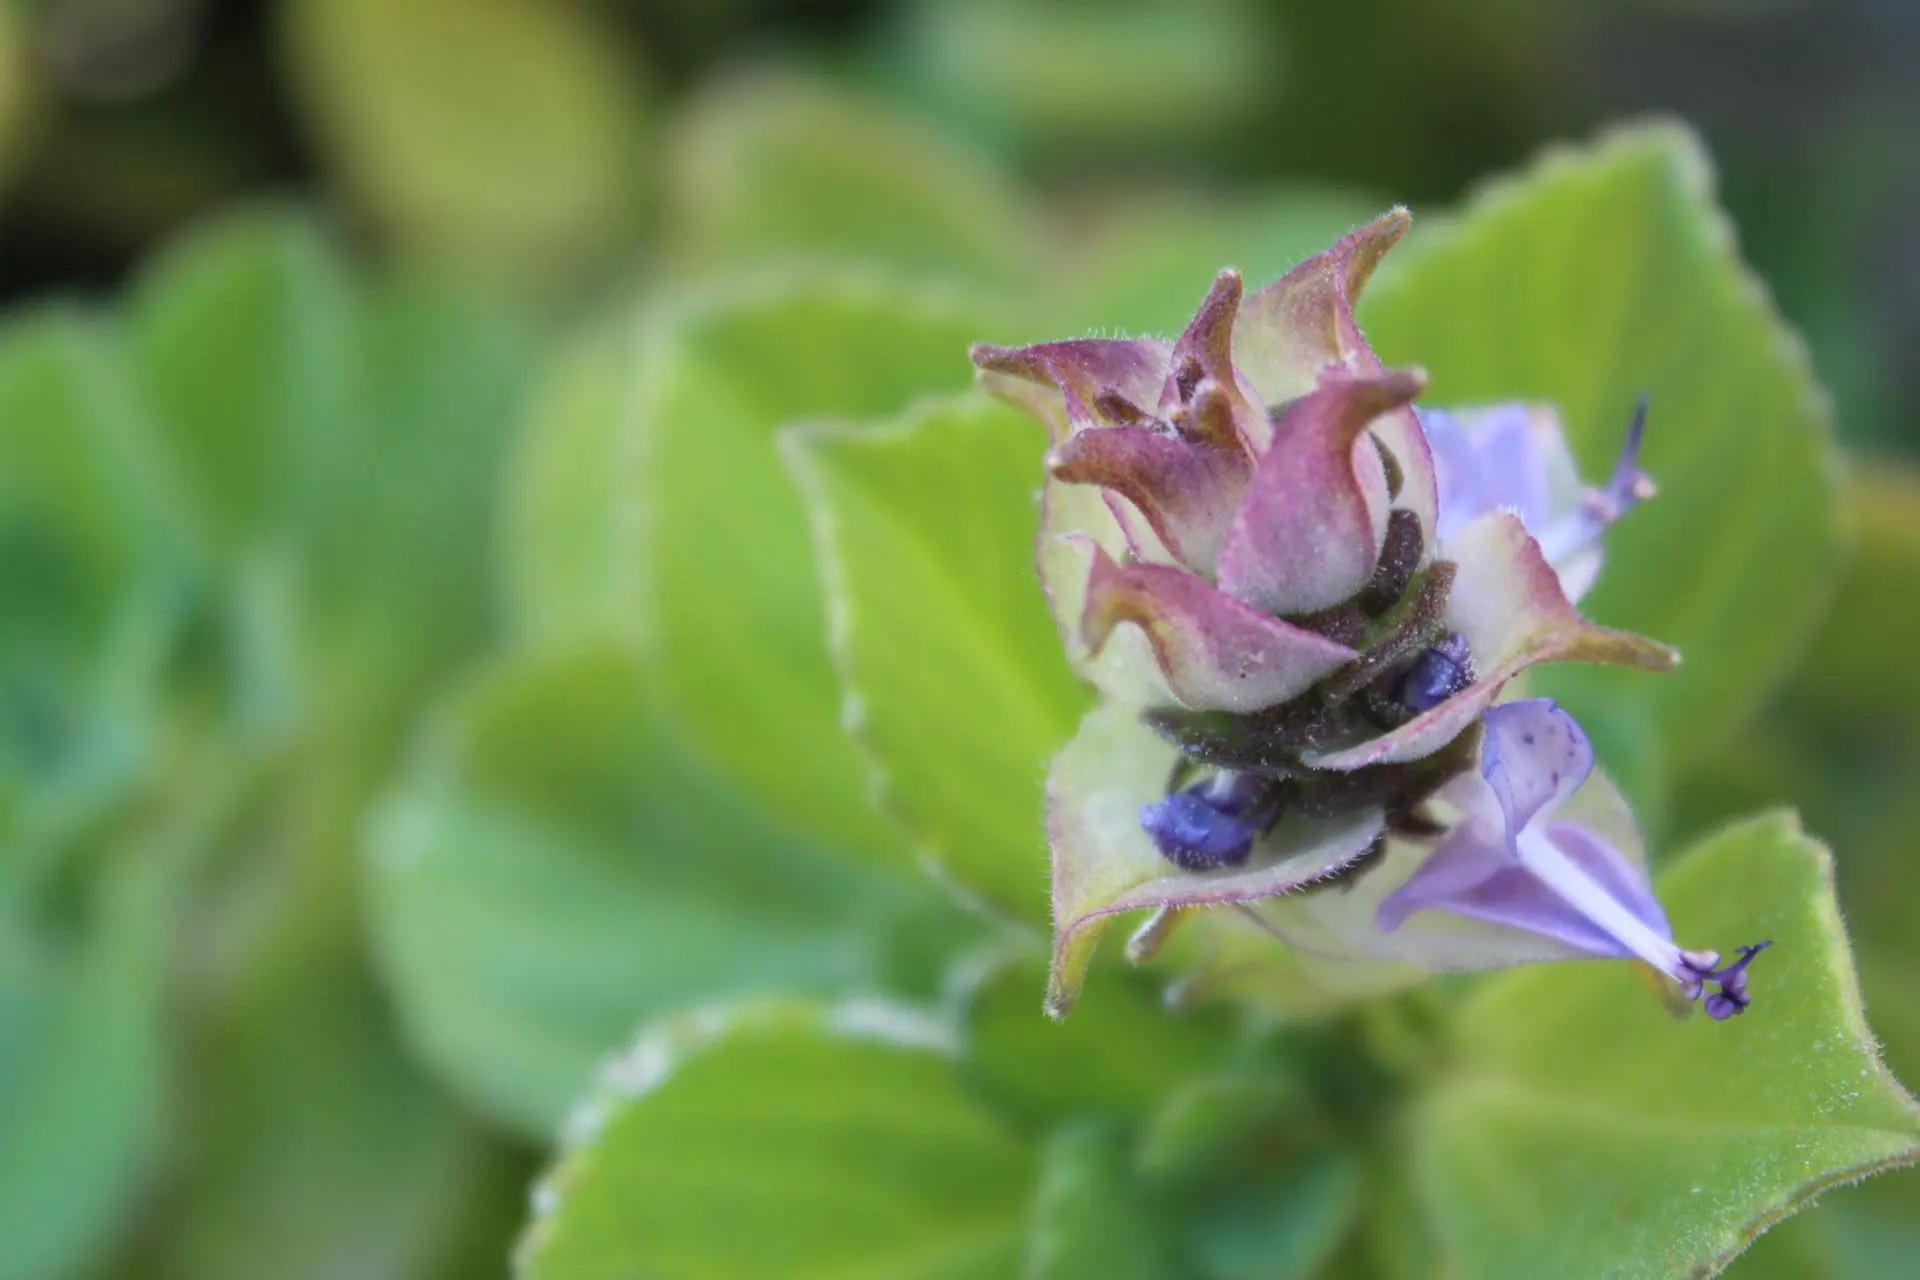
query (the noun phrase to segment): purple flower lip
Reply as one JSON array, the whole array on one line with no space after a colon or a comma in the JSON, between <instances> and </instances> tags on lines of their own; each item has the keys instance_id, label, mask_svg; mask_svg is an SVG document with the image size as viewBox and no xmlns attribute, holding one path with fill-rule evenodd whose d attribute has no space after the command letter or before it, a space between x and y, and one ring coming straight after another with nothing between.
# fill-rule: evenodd
<instances>
[{"instance_id":1,"label":"purple flower lip","mask_svg":"<svg viewBox=\"0 0 1920 1280\"><path fill-rule=\"evenodd\" d=\"M1625 854L1597 830L1556 816L1588 782L1594 762L1591 744L1574 719L1548 698L1505 704L1487 711L1479 777L1465 776L1454 789L1464 816L1410 877L1379 904L1375 920L1382 933L1393 934L1419 912L1443 912L1498 929L1534 935L1558 958L1638 958L1673 980L1688 1001L1699 1000L1710 983L1718 987L1706 1000L1707 1011L1717 1021L1738 1015L1752 1003L1747 971L1754 957L1771 943L1742 948L1735 963L1720 968L1718 953L1680 949L1642 862Z\"/></svg>"}]
</instances>

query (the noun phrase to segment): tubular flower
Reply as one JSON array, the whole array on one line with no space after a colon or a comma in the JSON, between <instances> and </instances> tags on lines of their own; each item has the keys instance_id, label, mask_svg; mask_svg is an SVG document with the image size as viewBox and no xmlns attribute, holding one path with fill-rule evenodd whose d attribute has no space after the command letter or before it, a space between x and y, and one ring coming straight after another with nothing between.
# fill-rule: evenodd
<instances>
[{"instance_id":1,"label":"tubular flower","mask_svg":"<svg viewBox=\"0 0 1920 1280\"><path fill-rule=\"evenodd\" d=\"M1429 810L1446 818L1442 837L1393 840L1379 863L1343 886L1263 903L1255 916L1265 927L1304 950L1332 958L1390 960L1434 971L1485 969L1525 962L1586 958L1637 958L1665 977L1684 1000L1700 1000L1716 1020L1738 1015L1751 1003L1747 967L1768 942L1740 948L1735 962L1723 966L1717 952L1682 949L1651 886L1632 818L1620 796L1595 768L1591 744L1572 716L1546 698L1499 705L1485 715L1478 765L1450 780L1432 796Z\"/></svg>"},{"instance_id":2,"label":"tubular flower","mask_svg":"<svg viewBox=\"0 0 1920 1280\"><path fill-rule=\"evenodd\" d=\"M1443 546L1478 518L1503 509L1516 512L1559 577L1566 598L1577 602L1596 580L1603 561L1601 538L1607 528L1655 491L1651 480L1637 465L1649 405L1644 397L1637 408L1613 474L1604 490L1582 486L1558 416L1551 407L1513 403L1472 410L1418 410L1434 458L1440 498L1437 535Z\"/></svg>"},{"instance_id":3,"label":"tubular flower","mask_svg":"<svg viewBox=\"0 0 1920 1280\"><path fill-rule=\"evenodd\" d=\"M1383 367L1356 324L1353 304L1372 271L1409 222L1396 208L1249 297L1237 272L1221 272L1186 331L1174 341L1089 339L973 351L987 387L1035 414L1051 431L1037 565L1071 659L1104 697L1054 764L1049 783L1056 949L1049 1008L1062 1015L1075 998L1098 933L1116 912L1157 909L1144 952L1191 908L1256 902L1342 872L1396 830L1426 830L1421 805L1471 762L1472 728L1514 677L1538 662L1579 659L1663 670L1677 659L1665 645L1586 622L1571 601L1596 569L1600 532L1648 489L1629 454L1617 483L1600 496L1581 492L1556 425L1525 408L1427 416L1413 409L1426 375Z\"/></svg>"}]
</instances>

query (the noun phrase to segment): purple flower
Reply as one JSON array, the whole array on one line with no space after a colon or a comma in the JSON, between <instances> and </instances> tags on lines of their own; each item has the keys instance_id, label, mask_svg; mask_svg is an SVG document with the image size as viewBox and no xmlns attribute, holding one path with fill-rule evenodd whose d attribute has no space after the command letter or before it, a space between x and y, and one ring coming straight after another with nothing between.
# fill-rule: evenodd
<instances>
[{"instance_id":1,"label":"purple flower","mask_svg":"<svg viewBox=\"0 0 1920 1280\"><path fill-rule=\"evenodd\" d=\"M1415 810L1464 763L1457 744L1518 674L1540 662L1574 659L1666 670L1677 656L1658 642L1597 626L1580 616L1542 543L1564 515L1549 483L1532 509L1506 493L1498 451L1483 451L1477 416L1445 419L1439 460L1413 404L1427 383L1419 370L1386 370L1353 317L1358 292L1409 222L1394 209L1250 296L1235 271L1223 272L1177 341L1088 339L974 351L986 387L1034 413L1052 432L1037 564L1069 655L1104 698L1054 764L1048 787L1056 942L1051 1009L1070 1008L1098 934L1116 912L1156 907L1166 927L1194 908L1252 903L1338 873L1395 831L1421 825ZM1548 443L1537 442L1521 460L1552 481ZM1590 552L1589 523L1566 526L1570 554Z\"/></svg>"},{"instance_id":2,"label":"purple flower","mask_svg":"<svg viewBox=\"0 0 1920 1280\"><path fill-rule=\"evenodd\" d=\"M1740 949L1738 960L1721 968L1718 954L1681 948L1650 882L1631 818L1617 794L1595 770L1591 745L1575 719L1549 699L1499 705L1485 714L1479 765L1438 789L1431 804L1449 815L1445 836L1428 841L1396 841L1383 860L1338 890L1264 903L1258 917L1269 929L1306 950L1332 957L1396 961L1435 971L1485 969L1526 962L1587 958L1639 959L1670 980L1688 1001L1708 993L1705 1008L1717 1020L1741 1013L1750 1002L1747 967L1768 942Z\"/></svg>"},{"instance_id":3,"label":"purple flower","mask_svg":"<svg viewBox=\"0 0 1920 1280\"><path fill-rule=\"evenodd\" d=\"M1637 467L1646 420L1646 398L1637 406L1619 461L1606 489L1592 489L1580 482L1558 415L1547 406L1510 403L1480 409L1418 410L1433 455L1439 493L1438 536L1443 547L1473 521L1502 509L1516 513L1558 576L1567 599L1580 600L1598 576L1602 562L1602 536L1607 528L1655 492L1651 479Z\"/></svg>"}]
</instances>

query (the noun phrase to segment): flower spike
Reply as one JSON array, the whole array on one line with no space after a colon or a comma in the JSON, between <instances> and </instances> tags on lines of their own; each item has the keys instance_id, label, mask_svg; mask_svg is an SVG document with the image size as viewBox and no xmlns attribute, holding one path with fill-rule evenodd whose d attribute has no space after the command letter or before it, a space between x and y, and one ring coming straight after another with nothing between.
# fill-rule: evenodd
<instances>
[{"instance_id":1,"label":"flower spike","mask_svg":"<svg viewBox=\"0 0 1920 1280\"><path fill-rule=\"evenodd\" d=\"M1543 661L1594 661L1664 671L1678 656L1657 642L1591 624L1573 605L1598 570L1603 532L1652 490L1637 461L1646 418L1643 402L1607 488L1583 488L1553 411L1534 406L1415 412L1426 374L1385 368L1365 339L1353 311L1362 287L1410 222L1395 208L1251 295L1236 271L1221 271L1184 332L1174 341L1085 339L973 351L985 387L1037 416L1050 430L1037 566L1070 660L1103 698L1055 761L1047 784L1056 940L1049 1009L1070 1008L1097 937L1113 914L1149 908L1155 915L1129 952L1144 960L1184 921L1220 905L1301 917L1298 901L1369 900L1355 886L1399 886L1374 898L1363 934L1394 937L1393 951L1427 935L1436 913L1504 926L1496 950L1508 960L1628 952L1704 992L1716 1018L1746 1007L1748 954L1723 970L1714 956L1687 970L1643 875L1609 841L1562 822L1543 834L1530 816L1560 804L1511 792L1497 842L1485 792L1538 776L1497 729L1520 713L1494 706L1514 678ZM1409 866L1403 849L1450 832L1427 864ZM1556 782L1589 772L1590 762L1548 771Z\"/></svg>"}]
</instances>

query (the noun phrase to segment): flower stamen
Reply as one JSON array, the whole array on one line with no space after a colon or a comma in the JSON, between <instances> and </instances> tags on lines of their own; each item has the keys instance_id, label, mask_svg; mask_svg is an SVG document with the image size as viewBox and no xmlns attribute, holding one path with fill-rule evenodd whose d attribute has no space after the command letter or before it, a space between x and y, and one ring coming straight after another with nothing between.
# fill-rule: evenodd
<instances>
[{"instance_id":1,"label":"flower stamen","mask_svg":"<svg viewBox=\"0 0 1920 1280\"><path fill-rule=\"evenodd\" d=\"M1699 999L1708 983L1714 983L1719 989L1705 998L1705 1009L1716 1020L1725 1020L1743 1013L1752 1002L1747 971L1755 957L1773 944L1770 940L1738 948L1738 959L1732 964L1717 968L1719 957L1715 952L1684 952L1681 956L1681 971L1677 974L1683 994L1690 1000Z\"/></svg>"},{"instance_id":2,"label":"flower stamen","mask_svg":"<svg viewBox=\"0 0 1920 1280\"><path fill-rule=\"evenodd\" d=\"M1249 858L1254 841L1277 823L1282 809L1281 790L1272 779L1225 769L1205 781L1170 794L1162 800L1141 807L1140 824L1163 856L1185 871L1204 871L1239 865Z\"/></svg>"}]
</instances>

